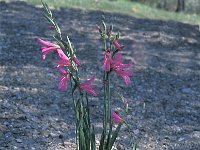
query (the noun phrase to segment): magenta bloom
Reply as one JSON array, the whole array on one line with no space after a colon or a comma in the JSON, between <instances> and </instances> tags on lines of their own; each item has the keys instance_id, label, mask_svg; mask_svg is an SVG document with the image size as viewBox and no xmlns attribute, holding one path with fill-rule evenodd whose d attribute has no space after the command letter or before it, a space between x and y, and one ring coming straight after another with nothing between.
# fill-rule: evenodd
<instances>
[{"instance_id":1,"label":"magenta bloom","mask_svg":"<svg viewBox=\"0 0 200 150\"><path fill-rule=\"evenodd\" d=\"M58 68L64 66L70 66L71 64L69 58L67 56L60 59L61 60L56 60L55 63L56 63Z\"/></svg>"},{"instance_id":2,"label":"magenta bloom","mask_svg":"<svg viewBox=\"0 0 200 150\"><path fill-rule=\"evenodd\" d=\"M70 79L70 75L67 71L60 67L58 68L61 74L62 75L58 78L56 79L60 81L58 87L60 89L64 91L67 90L67 84Z\"/></svg>"},{"instance_id":3,"label":"magenta bloom","mask_svg":"<svg viewBox=\"0 0 200 150\"><path fill-rule=\"evenodd\" d=\"M123 121L123 120L118 114L113 111L112 114L114 122L114 123L118 123Z\"/></svg>"},{"instance_id":4,"label":"magenta bloom","mask_svg":"<svg viewBox=\"0 0 200 150\"><path fill-rule=\"evenodd\" d=\"M80 66L81 64L77 57L74 57L73 59L75 63L76 64L78 65L76 66Z\"/></svg>"},{"instance_id":5,"label":"magenta bloom","mask_svg":"<svg viewBox=\"0 0 200 150\"><path fill-rule=\"evenodd\" d=\"M117 40L114 40L113 43L114 44L116 48L120 50L124 48L124 45L120 45Z\"/></svg>"},{"instance_id":6,"label":"magenta bloom","mask_svg":"<svg viewBox=\"0 0 200 150\"><path fill-rule=\"evenodd\" d=\"M96 86L91 84L94 82L95 78L95 76L93 77L90 79L89 79L83 83L81 83L79 87L80 87L80 89L86 92L90 93L94 96L97 96L97 93L93 90Z\"/></svg>"},{"instance_id":7,"label":"magenta bloom","mask_svg":"<svg viewBox=\"0 0 200 150\"><path fill-rule=\"evenodd\" d=\"M42 56L43 61L44 60L49 52L51 52L55 50L57 50L58 53L61 58L63 57L67 57L61 49L60 46L55 44L48 41L45 41L39 38L37 39L42 45L42 47L41 47L43 55Z\"/></svg>"},{"instance_id":8,"label":"magenta bloom","mask_svg":"<svg viewBox=\"0 0 200 150\"><path fill-rule=\"evenodd\" d=\"M132 66L131 64L123 64L122 57L123 56L119 53L118 52L113 60L112 64L111 65L112 69L119 75L124 79L126 85L130 84L131 83L130 76L134 75L132 74L134 73L129 70L133 67Z\"/></svg>"},{"instance_id":9,"label":"magenta bloom","mask_svg":"<svg viewBox=\"0 0 200 150\"><path fill-rule=\"evenodd\" d=\"M103 69L106 71L110 71L112 61L112 57L111 53L107 52L105 52L104 55L103 65Z\"/></svg>"}]
</instances>

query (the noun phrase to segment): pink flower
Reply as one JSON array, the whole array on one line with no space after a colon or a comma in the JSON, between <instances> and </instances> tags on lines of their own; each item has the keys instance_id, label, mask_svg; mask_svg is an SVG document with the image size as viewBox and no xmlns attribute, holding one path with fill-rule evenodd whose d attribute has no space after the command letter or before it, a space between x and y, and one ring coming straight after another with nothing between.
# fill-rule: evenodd
<instances>
[{"instance_id":1,"label":"pink flower","mask_svg":"<svg viewBox=\"0 0 200 150\"><path fill-rule=\"evenodd\" d=\"M67 71L60 67L58 68L60 72L62 75L58 78L56 79L60 81L58 87L60 89L64 91L67 90L67 84L70 79L70 75Z\"/></svg>"},{"instance_id":2,"label":"pink flower","mask_svg":"<svg viewBox=\"0 0 200 150\"><path fill-rule=\"evenodd\" d=\"M81 83L79 87L80 87L80 89L86 92L90 93L94 96L97 96L97 94L93 89L97 86L93 85L92 84L95 79L95 76L94 76L90 79L89 79L83 83Z\"/></svg>"},{"instance_id":3,"label":"pink flower","mask_svg":"<svg viewBox=\"0 0 200 150\"><path fill-rule=\"evenodd\" d=\"M70 66L71 65L70 61L68 57L64 57L59 60L56 60L55 63L56 63L58 68L64 66Z\"/></svg>"},{"instance_id":4,"label":"pink flower","mask_svg":"<svg viewBox=\"0 0 200 150\"><path fill-rule=\"evenodd\" d=\"M110 71L112 61L112 57L111 53L107 52L105 52L104 55L103 65L103 69L106 71Z\"/></svg>"},{"instance_id":5,"label":"pink flower","mask_svg":"<svg viewBox=\"0 0 200 150\"><path fill-rule=\"evenodd\" d=\"M114 123L118 123L124 121L118 114L113 111L112 114L114 122Z\"/></svg>"},{"instance_id":6,"label":"pink flower","mask_svg":"<svg viewBox=\"0 0 200 150\"><path fill-rule=\"evenodd\" d=\"M73 57L73 59L75 63L76 64L78 65L76 66L80 66L81 64L77 57Z\"/></svg>"},{"instance_id":7,"label":"pink flower","mask_svg":"<svg viewBox=\"0 0 200 150\"><path fill-rule=\"evenodd\" d=\"M130 76L134 75L133 74L130 70L132 67L132 65L130 64L123 64L122 57L123 56L119 53L118 52L113 60L112 65L111 63L111 68L119 75L124 79L126 85L130 84L131 83Z\"/></svg>"},{"instance_id":8,"label":"pink flower","mask_svg":"<svg viewBox=\"0 0 200 150\"><path fill-rule=\"evenodd\" d=\"M120 45L117 40L114 40L113 43L114 44L116 48L120 50L124 48L124 45Z\"/></svg>"},{"instance_id":9,"label":"pink flower","mask_svg":"<svg viewBox=\"0 0 200 150\"><path fill-rule=\"evenodd\" d=\"M48 41L45 41L39 38L37 39L42 45L42 47L41 47L43 55L42 56L43 61L44 60L49 52L51 52L55 50L57 50L58 53L61 58L63 57L67 57L61 49L60 46L55 44Z\"/></svg>"}]
</instances>

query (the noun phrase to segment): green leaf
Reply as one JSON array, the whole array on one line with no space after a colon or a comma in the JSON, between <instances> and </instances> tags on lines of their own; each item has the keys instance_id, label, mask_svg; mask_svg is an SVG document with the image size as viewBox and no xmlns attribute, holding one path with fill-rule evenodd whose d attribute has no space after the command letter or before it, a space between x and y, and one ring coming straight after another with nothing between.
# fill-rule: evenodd
<instances>
[{"instance_id":1,"label":"green leaf","mask_svg":"<svg viewBox=\"0 0 200 150\"><path fill-rule=\"evenodd\" d=\"M96 143L95 136L94 125L92 125L91 136L91 150L96 150Z\"/></svg>"},{"instance_id":2,"label":"green leaf","mask_svg":"<svg viewBox=\"0 0 200 150\"><path fill-rule=\"evenodd\" d=\"M71 56L73 56L74 52L71 42L68 36L67 35L67 40L69 45L70 51L71 49Z\"/></svg>"},{"instance_id":3,"label":"green leaf","mask_svg":"<svg viewBox=\"0 0 200 150\"><path fill-rule=\"evenodd\" d=\"M105 147L106 150L110 150L111 148L111 143L110 145L111 138L111 134L112 130L109 130L109 131L106 144Z\"/></svg>"},{"instance_id":4,"label":"green leaf","mask_svg":"<svg viewBox=\"0 0 200 150\"><path fill-rule=\"evenodd\" d=\"M80 126L79 131L80 136L78 137L80 137L79 141L80 145L80 150L87 150L86 147L84 134L83 130Z\"/></svg>"},{"instance_id":5,"label":"green leaf","mask_svg":"<svg viewBox=\"0 0 200 150\"><path fill-rule=\"evenodd\" d=\"M60 49L65 49L65 47L61 39L60 41L57 37L53 36L52 37L56 40L57 44L62 48Z\"/></svg>"},{"instance_id":6,"label":"green leaf","mask_svg":"<svg viewBox=\"0 0 200 150\"><path fill-rule=\"evenodd\" d=\"M120 122L117 127L115 131L113 132L110 144L111 148L112 148L113 145L116 140L117 137L123 123L124 122Z\"/></svg>"},{"instance_id":7,"label":"green leaf","mask_svg":"<svg viewBox=\"0 0 200 150\"><path fill-rule=\"evenodd\" d=\"M43 7L44 7L46 12L52 17L52 13L48 5L47 4L47 3L42 2Z\"/></svg>"},{"instance_id":8,"label":"green leaf","mask_svg":"<svg viewBox=\"0 0 200 150\"><path fill-rule=\"evenodd\" d=\"M86 116L84 116L83 119L83 129L85 140L87 150L88 149L90 149L90 143L91 139L90 134L90 128L87 122ZM85 115L86 110L84 113Z\"/></svg>"},{"instance_id":9,"label":"green leaf","mask_svg":"<svg viewBox=\"0 0 200 150\"><path fill-rule=\"evenodd\" d=\"M102 25L105 32L106 32L106 25L104 21L102 21Z\"/></svg>"},{"instance_id":10,"label":"green leaf","mask_svg":"<svg viewBox=\"0 0 200 150\"><path fill-rule=\"evenodd\" d=\"M53 19L46 15L45 14L45 18L51 23L55 26L55 24L53 20Z\"/></svg>"},{"instance_id":11,"label":"green leaf","mask_svg":"<svg viewBox=\"0 0 200 150\"><path fill-rule=\"evenodd\" d=\"M105 140L104 129L103 130L101 136L99 148L99 150L104 150L104 142Z\"/></svg>"},{"instance_id":12,"label":"green leaf","mask_svg":"<svg viewBox=\"0 0 200 150\"><path fill-rule=\"evenodd\" d=\"M61 34L61 31L57 23L55 23L55 27L58 33Z\"/></svg>"}]
</instances>

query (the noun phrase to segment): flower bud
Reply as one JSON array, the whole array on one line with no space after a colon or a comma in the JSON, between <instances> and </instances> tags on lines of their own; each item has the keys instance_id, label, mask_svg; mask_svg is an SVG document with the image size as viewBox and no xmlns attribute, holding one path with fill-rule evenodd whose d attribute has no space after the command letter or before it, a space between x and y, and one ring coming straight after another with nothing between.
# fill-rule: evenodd
<instances>
[{"instance_id":1,"label":"flower bud","mask_svg":"<svg viewBox=\"0 0 200 150\"><path fill-rule=\"evenodd\" d=\"M76 65L78 66L82 65L81 64L77 57L73 57L73 59Z\"/></svg>"},{"instance_id":2,"label":"flower bud","mask_svg":"<svg viewBox=\"0 0 200 150\"><path fill-rule=\"evenodd\" d=\"M100 34L101 33L102 35L102 31L100 27L98 25L97 28Z\"/></svg>"}]
</instances>

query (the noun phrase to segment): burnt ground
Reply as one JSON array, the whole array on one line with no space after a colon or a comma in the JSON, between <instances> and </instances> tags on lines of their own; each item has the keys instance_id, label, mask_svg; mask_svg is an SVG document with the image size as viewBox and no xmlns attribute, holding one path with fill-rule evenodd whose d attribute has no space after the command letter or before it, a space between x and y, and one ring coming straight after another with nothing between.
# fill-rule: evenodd
<instances>
[{"instance_id":1,"label":"burnt ground","mask_svg":"<svg viewBox=\"0 0 200 150\"><path fill-rule=\"evenodd\" d=\"M83 78L89 77L95 74L98 79L96 82L100 95L96 98L90 97L91 110L93 115L92 121L96 126L97 134L99 134L101 125L102 113L101 58L102 60L100 36L96 30L96 25L101 23L102 14L106 16L108 24L114 23L114 31L122 31L122 37L119 42L127 46L122 52L126 61L136 62L134 70L135 74L132 78L132 84L128 87L124 86L122 79L115 76L112 79L112 95L114 96L112 104L113 110L117 110L129 123L133 132L135 139L138 143L138 149L143 150L200 150L200 34L198 26L191 25L173 21L167 21L144 19L140 19L119 14L107 13L99 11L87 11L76 9L61 9L52 10L65 35L69 35L77 50L78 56L82 63L80 70ZM54 34L49 28L47 23L41 15L42 9L28 4L24 2L14 2L6 3L1 1L0 20L0 132L0 149L5 150L69 150L74 149L74 127L72 105L71 99L67 90L67 94L58 90L56 78L58 74L52 61L57 57L50 53L46 61L42 61L40 47L35 38L40 37L51 40L50 35ZM129 140L125 126L124 125L116 145L117 149L130 149ZM122 105L118 97L119 92L129 99L130 110L127 116L122 112L120 106ZM64 136L61 140L60 135Z\"/></svg>"}]
</instances>

